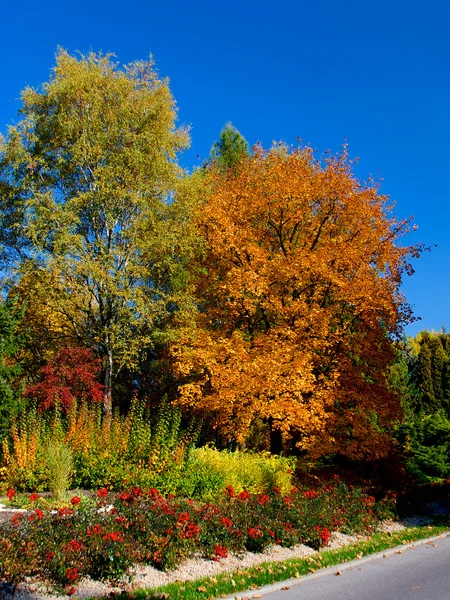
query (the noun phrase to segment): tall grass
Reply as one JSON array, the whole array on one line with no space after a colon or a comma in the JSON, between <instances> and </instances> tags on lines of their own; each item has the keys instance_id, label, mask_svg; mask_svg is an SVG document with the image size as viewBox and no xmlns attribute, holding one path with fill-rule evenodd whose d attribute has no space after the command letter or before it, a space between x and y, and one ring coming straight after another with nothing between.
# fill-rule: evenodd
<instances>
[{"instance_id":1,"label":"tall grass","mask_svg":"<svg viewBox=\"0 0 450 600\"><path fill-rule=\"evenodd\" d=\"M56 439L48 442L45 448L45 454L48 471L48 486L54 497L58 500L62 499L70 484L74 466L72 449L66 444Z\"/></svg>"}]
</instances>

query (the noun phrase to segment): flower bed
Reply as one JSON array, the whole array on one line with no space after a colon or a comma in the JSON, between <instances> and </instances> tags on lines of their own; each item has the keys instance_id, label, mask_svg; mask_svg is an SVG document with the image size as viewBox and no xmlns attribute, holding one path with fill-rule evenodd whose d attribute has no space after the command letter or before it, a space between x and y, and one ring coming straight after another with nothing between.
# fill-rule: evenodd
<instances>
[{"instance_id":1,"label":"flower bed","mask_svg":"<svg viewBox=\"0 0 450 600\"><path fill-rule=\"evenodd\" d=\"M289 547L301 542L316 549L328 543L331 530L353 533L370 531L386 514L388 507L356 488L351 489L340 482L314 490L293 488L288 495L283 495L277 487L265 494L236 493L229 486L219 502L202 504L170 495L163 497L154 487L145 491L138 487L113 495L104 488L99 489L95 502L74 495L68 506L51 511L38 508L39 498L36 494L30 497L37 507L27 513L17 513L11 523L3 526L0 536L0 580L18 582L28 575L35 575L73 593L78 580L87 575L94 579L116 582L135 564L149 564L161 569L171 569L186 558L196 555L218 561L229 554L247 551L259 552L274 543Z\"/></svg>"}]
</instances>

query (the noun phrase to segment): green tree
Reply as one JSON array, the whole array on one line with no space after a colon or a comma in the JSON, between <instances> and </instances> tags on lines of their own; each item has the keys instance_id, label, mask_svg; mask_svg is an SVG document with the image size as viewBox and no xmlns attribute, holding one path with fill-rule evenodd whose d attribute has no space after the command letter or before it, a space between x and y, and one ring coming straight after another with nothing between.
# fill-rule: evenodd
<instances>
[{"instance_id":1,"label":"green tree","mask_svg":"<svg viewBox=\"0 0 450 600\"><path fill-rule=\"evenodd\" d=\"M220 137L213 145L210 155L210 161L214 163L224 170L234 170L242 159L250 154L248 143L240 133L231 123L227 123L220 133Z\"/></svg>"},{"instance_id":2,"label":"green tree","mask_svg":"<svg viewBox=\"0 0 450 600\"><path fill-rule=\"evenodd\" d=\"M0 443L3 438L8 426L9 421L17 405L18 393L14 383L21 371L20 365L17 360L17 354L23 342L23 336L18 333L19 324L22 318L23 310L18 309L17 304L15 299L7 301L0 301Z\"/></svg>"},{"instance_id":3,"label":"green tree","mask_svg":"<svg viewBox=\"0 0 450 600\"><path fill-rule=\"evenodd\" d=\"M449 383L450 357L450 335L444 331L436 332L422 331L417 335L415 344L417 355L416 361L417 365L415 372L411 373L421 394L420 408L427 414L444 408L450 416L450 387Z\"/></svg>"},{"instance_id":4,"label":"green tree","mask_svg":"<svg viewBox=\"0 0 450 600\"><path fill-rule=\"evenodd\" d=\"M107 417L111 416L113 379L123 369L136 367L141 352L170 337L174 318L181 319L192 311L193 303L186 291L186 258L192 239L189 229L189 202L174 199L174 191L182 175L176 155L189 144L188 130L175 127L176 107L166 80L160 79L154 69L152 61L138 62L119 68L110 55L91 54L77 58L62 50L57 55L53 75L40 91L28 87L22 94L21 120L3 141L0 166L3 212L14 223L20 218L30 249L18 272L23 275L41 269L48 273L55 287L49 296L50 310L71 323L72 336L87 346L94 347L103 359L105 392L104 411ZM11 215L7 206L15 207ZM11 247L16 241L11 234Z\"/></svg>"}]
</instances>

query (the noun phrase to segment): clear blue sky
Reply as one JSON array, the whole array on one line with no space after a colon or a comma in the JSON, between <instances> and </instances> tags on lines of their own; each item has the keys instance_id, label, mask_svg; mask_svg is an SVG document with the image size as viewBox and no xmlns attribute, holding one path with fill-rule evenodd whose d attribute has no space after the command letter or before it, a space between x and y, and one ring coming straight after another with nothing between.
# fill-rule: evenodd
<instances>
[{"instance_id":1,"label":"clear blue sky","mask_svg":"<svg viewBox=\"0 0 450 600\"><path fill-rule=\"evenodd\" d=\"M298 136L318 149L338 151L346 137L351 155L361 157L356 174L363 179L371 174L384 179L382 190L396 202L396 215L404 217L413 215L420 229L405 241L438 246L415 263L416 275L407 278L403 288L416 314L423 319L407 328L411 335L424 328L450 327L450 184L449 180L450 118L450 0L312 1L299 0L269 1L228 0L223 2L130 0L129 4L115 0L81 0L71 3L50 0L3 2L0 47L2 59L2 92L0 96L0 131L16 119L20 92L26 85L37 86L48 79L57 45L69 50L114 52L121 64L153 54L160 74L170 78L172 91L179 105L179 120L192 126L192 145L181 161L190 169L207 156L223 125L230 120L250 142L269 146L273 140L295 143Z\"/></svg>"}]
</instances>

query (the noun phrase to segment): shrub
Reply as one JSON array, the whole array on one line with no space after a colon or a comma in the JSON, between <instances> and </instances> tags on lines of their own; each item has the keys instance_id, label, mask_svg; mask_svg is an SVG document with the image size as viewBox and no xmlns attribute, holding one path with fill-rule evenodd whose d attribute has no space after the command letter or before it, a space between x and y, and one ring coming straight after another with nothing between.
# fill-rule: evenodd
<instances>
[{"instance_id":1,"label":"shrub","mask_svg":"<svg viewBox=\"0 0 450 600\"><path fill-rule=\"evenodd\" d=\"M450 476L450 421L444 410L440 410L433 414L427 415L419 415L398 427L397 436L403 447L407 462L407 471L416 477L419 483L428 483L441 481Z\"/></svg>"},{"instance_id":2,"label":"shrub","mask_svg":"<svg viewBox=\"0 0 450 600\"><path fill-rule=\"evenodd\" d=\"M198 554L218 561L230 552L259 551L274 543L290 546L301 542L316 548L328 544L331 531L336 529L352 533L370 530L384 513L385 507L381 507L381 514L374 499L355 488L351 489L342 483L314 490L292 489L289 494L282 494L278 487L261 494L251 494L245 490L237 493L230 485L216 503L201 503L168 495L164 497L154 487L145 491L137 486L113 495L105 487L98 490L96 506L75 496L68 507L61 507L56 511L33 510L26 515L18 514L10 525L5 525L0 542L0 578L14 583L31 574L36 574L62 586L74 585L81 577L89 575L95 579L117 581L126 574L133 563L149 564L159 568L172 568L183 559Z\"/></svg>"},{"instance_id":3,"label":"shrub","mask_svg":"<svg viewBox=\"0 0 450 600\"><path fill-rule=\"evenodd\" d=\"M206 446L192 451L187 467L192 472L207 473L210 480L215 477L239 492L245 489L252 493L259 493L274 487L279 487L284 494L292 488L292 473L295 467L295 459L272 455L266 452L256 454L248 452L234 451L235 452L221 451ZM224 486L216 490L219 494ZM211 497L215 496L211 489Z\"/></svg>"}]
</instances>

